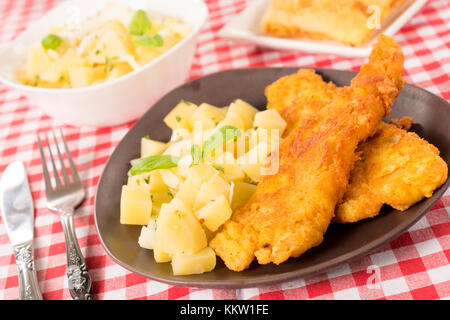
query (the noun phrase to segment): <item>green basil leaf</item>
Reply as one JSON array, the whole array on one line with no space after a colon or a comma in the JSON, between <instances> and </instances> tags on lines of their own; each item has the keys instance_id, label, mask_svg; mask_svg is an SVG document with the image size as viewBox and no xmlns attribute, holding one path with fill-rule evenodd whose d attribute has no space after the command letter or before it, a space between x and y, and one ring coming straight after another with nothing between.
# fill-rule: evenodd
<instances>
[{"instance_id":1,"label":"green basil leaf","mask_svg":"<svg viewBox=\"0 0 450 320\"><path fill-rule=\"evenodd\" d=\"M164 41L162 37L158 34L153 34L155 35L148 35L134 36L133 40L136 45L145 46L149 46L160 47L164 45Z\"/></svg>"},{"instance_id":2,"label":"green basil leaf","mask_svg":"<svg viewBox=\"0 0 450 320\"><path fill-rule=\"evenodd\" d=\"M152 171L158 169L169 169L177 166L180 158L175 156L169 155L155 155L139 159L138 159L132 167L130 171L132 176Z\"/></svg>"},{"instance_id":3,"label":"green basil leaf","mask_svg":"<svg viewBox=\"0 0 450 320\"><path fill-rule=\"evenodd\" d=\"M192 165L196 165L200 164L200 163L202 159L202 152L201 147L197 144L193 144L195 145L192 145L190 152L193 160Z\"/></svg>"},{"instance_id":4,"label":"green basil leaf","mask_svg":"<svg viewBox=\"0 0 450 320\"><path fill-rule=\"evenodd\" d=\"M225 143L233 139L241 136L241 131L237 128L230 125L226 125L215 131L207 141L205 141L203 148L203 156L204 158L211 154L215 149L221 146Z\"/></svg>"},{"instance_id":5,"label":"green basil leaf","mask_svg":"<svg viewBox=\"0 0 450 320\"><path fill-rule=\"evenodd\" d=\"M213 165L213 167L217 170L222 172L223 174L224 172L224 168L220 166L216 165Z\"/></svg>"},{"instance_id":6,"label":"green basil leaf","mask_svg":"<svg viewBox=\"0 0 450 320\"><path fill-rule=\"evenodd\" d=\"M151 24L145 11L143 10L137 10L134 15L129 25L129 33L137 36L141 36L148 32L151 26Z\"/></svg>"},{"instance_id":7,"label":"green basil leaf","mask_svg":"<svg viewBox=\"0 0 450 320\"><path fill-rule=\"evenodd\" d=\"M53 34L50 34L48 35L42 39L41 43L44 49L51 49L55 50L59 47L62 42L62 38L58 36Z\"/></svg>"}]
</instances>

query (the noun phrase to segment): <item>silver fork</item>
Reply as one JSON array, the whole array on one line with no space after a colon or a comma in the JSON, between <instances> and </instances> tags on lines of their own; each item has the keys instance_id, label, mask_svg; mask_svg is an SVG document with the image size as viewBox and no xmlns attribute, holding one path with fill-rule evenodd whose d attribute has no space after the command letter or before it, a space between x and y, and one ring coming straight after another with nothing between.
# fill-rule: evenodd
<instances>
[{"instance_id":1,"label":"silver fork","mask_svg":"<svg viewBox=\"0 0 450 320\"><path fill-rule=\"evenodd\" d=\"M73 216L75 208L85 199L85 193L68 148L62 131L60 129L60 134L70 167L72 178L71 182L64 164L63 158L59 148L57 139L54 130L52 134L60 164L64 186L62 183L55 164L55 160L52 152L47 133L44 134L47 145L50 160L54 175L54 183L55 187L53 187L46 161L40 136L38 133L38 141L45 182L47 205L49 209L59 214L64 232L67 257L67 266L68 288L73 299L78 300L90 300L92 297L92 281L87 268L86 264L79 247L73 223Z\"/></svg>"}]
</instances>

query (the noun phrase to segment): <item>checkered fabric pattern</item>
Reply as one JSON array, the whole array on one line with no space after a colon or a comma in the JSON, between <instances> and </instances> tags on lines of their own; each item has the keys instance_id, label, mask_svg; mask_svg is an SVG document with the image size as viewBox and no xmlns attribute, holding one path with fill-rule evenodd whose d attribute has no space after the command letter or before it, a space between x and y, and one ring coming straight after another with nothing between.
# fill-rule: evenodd
<instances>
[{"instance_id":1,"label":"checkered fabric pattern","mask_svg":"<svg viewBox=\"0 0 450 320\"><path fill-rule=\"evenodd\" d=\"M232 290L182 288L150 280L130 272L118 265L105 253L95 229L93 212L94 196L98 181L107 160L114 148L133 124L100 129L65 127L45 115L17 92L0 84L0 173L14 160L25 161L36 209L35 218L35 264L41 289L45 299L71 299L67 287L64 237L59 217L46 208L44 183L35 133L62 127L88 196L75 218L75 226L80 245L93 279L93 299L446 299L450 298L450 220L450 189L426 215L404 234L371 254L342 265L326 273L266 287ZM358 70L364 59L352 59L331 55L269 50L222 39L217 34L221 27L249 4L251 0L208 0L209 18L198 38L198 44L190 75L191 79L225 69L248 67L279 66L317 67ZM395 38L402 46L406 57L406 80L410 83L428 90L446 99L450 100L450 0L430 0L425 7L398 32ZM11 40L51 8L61 2L54 0L1 0L0 5L0 45ZM0 219L0 299L18 299L18 282L15 260L3 222Z\"/></svg>"}]
</instances>

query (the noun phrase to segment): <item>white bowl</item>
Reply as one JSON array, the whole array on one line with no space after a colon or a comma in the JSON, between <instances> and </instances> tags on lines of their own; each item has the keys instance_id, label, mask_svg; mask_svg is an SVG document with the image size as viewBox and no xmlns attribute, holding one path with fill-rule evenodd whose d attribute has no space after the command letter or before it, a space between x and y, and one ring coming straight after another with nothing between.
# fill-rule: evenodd
<instances>
[{"instance_id":1,"label":"white bowl","mask_svg":"<svg viewBox=\"0 0 450 320\"><path fill-rule=\"evenodd\" d=\"M128 122L137 119L155 102L165 94L186 80L190 69L196 45L196 38L208 15L207 7L202 0L94 0L69 0L51 10L5 47L0 53L0 80L8 86L20 91L50 116L66 124L77 126L112 126ZM88 87L68 89L53 89L28 86L20 84L16 77L16 72L24 63L26 54L30 48L36 46L51 27L61 25L68 21L68 13L79 12L81 24L87 18L92 16L106 4L111 3L125 4L134 9L142 8L179 18L193 28L191 33L167 52L146 65L117 79Z\"/></svg>"}]
</instances>

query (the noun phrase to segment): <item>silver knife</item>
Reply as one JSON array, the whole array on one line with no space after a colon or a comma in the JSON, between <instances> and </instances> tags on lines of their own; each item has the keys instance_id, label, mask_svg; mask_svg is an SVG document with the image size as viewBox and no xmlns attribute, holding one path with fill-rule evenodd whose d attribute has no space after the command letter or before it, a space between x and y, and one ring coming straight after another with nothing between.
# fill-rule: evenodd
<instances>
[{"instance_id":1,"label":"silver knife","mask_svg":"<svg viewBox=\"0 0 450 320\"><path fill-rule=\"evenodd\" d=\"M0 182L0 208L10 241L13 247L18 271L19 283L19 294L21 300L42 300L42 297L37 280L36 272L34 267L33 250L34 222L34 211L33 202L25 168L22 162L17 161L12 163L7 167L2 176Z\"/></svg>"}]
</instances>

